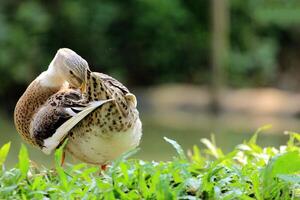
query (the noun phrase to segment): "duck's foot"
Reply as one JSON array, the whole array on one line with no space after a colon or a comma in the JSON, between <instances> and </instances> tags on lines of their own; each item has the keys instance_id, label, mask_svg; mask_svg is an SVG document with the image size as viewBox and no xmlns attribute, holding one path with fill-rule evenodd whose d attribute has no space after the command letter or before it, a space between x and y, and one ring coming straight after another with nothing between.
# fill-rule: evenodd
<instances>
[{"instance_id":1,"label":"duck's foot","mask_svg":"<svg viewBox=\"0 0 300 200\"><path fill-rule=\"evenodd\" d=\"M106 171L108 167L108 165L106 163L105 165L101 165L100 168L102 171Z\"/></svg>"}]
</instances>

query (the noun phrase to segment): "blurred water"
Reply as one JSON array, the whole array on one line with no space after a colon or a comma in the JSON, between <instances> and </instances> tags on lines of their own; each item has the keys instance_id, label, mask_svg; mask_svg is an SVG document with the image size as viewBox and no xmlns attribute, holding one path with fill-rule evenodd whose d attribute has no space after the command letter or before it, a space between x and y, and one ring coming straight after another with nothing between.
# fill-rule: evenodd
<instances>
[{"instance_id":1,"label":"blurred water","mask_svg":"<svg viewBox=\"0 0 300 200\"><path fill-rule=\"evenodd\" d=\"M146 112L142 112L141 117L143 124L143 136L139 151L134 157L146 160L170 160L176 154L174 150L163 138L164 136L176 140L186 150L190 149L194 144L203 147L200 142L200 138L210 138L212 133L214 133L218 146L222 148L226 152L230 151L238 144L250 138L258 127L270 123L274 125L271 130L261 133L258 140L258 143L265 146L271 145L278 146L286 143L288 137L282 133L286 130L299 131L300 127L299 119L293 118L279 118L269 117L247 116L240 114L224 114L217 116L207 113L184 113L176 112L172 113ZM0 145L11 141L12 145L7 162L7 166L12 166L17 162L20 145L23 142L20 137L16 132L11 118L2 116L0 118ZM49 156L45 155L38 150L27 145L29 149L31 159L38 164L49 166L53 166L53 155ZM67 159L68 162L73 162L74 160L68 156Z\"/></svg>"}]
</instances>

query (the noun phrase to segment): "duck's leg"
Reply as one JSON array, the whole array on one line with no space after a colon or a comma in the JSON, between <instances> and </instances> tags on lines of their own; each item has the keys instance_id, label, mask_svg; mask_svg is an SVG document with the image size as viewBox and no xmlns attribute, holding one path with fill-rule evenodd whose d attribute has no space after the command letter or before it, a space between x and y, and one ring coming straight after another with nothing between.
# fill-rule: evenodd
<instances>
[{"instance_id":1,"label":"duck's leg","mask_svg":"<svg viewBox=\"0 0 300 200\"><path fill-rule=\"evenodd\" d=\"M65 156L66 154L64 148L62 152L61 164L60 164L62 167L65 161Z\"/></svg>"}]
</instances>

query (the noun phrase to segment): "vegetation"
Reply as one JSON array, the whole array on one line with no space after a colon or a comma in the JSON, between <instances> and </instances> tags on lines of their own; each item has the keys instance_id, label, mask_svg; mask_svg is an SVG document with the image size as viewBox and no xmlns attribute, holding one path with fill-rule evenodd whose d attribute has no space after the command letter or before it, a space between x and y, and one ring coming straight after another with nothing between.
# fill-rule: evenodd
<instances>
[{"instance_id":1,"label":"vegetation","mask_svg":"<svg viewBox=\"0 0 300 200\"><path fill-rule=\"evenodd\" d=\"M65 47L72 48L89 61L95 71L107 72L132 84L144 85L170 81L176 81L198 83L209 83L210 79L210 53L211 25L210 1L202 0L163 0L131 0L125 1L117 0L89 1L79 0L75 1L67 0L47 2L43 1L28 0L24 1L0 1L0 70L1 76L0 95L8 95L9 88L13 88L17 85L24 86L45 68L59 47ZM299 42L298 31L300 19L300 5L298 0L281 1L241 0L230 0L230 44L229 61L227 70L229 77L229 84L237 86L244 85L266 85L271 84L275 81L279 66L278 54L287 47L295 51L292 47ZM288 59L296 57L290 51ZM281 67L289 68L288 64Z\"/></svg>"},{"instance_id":2,"label":"vegetation","mask_svg":"<svg viewBox=\"0 0 300 200\"><path fill-rule=\"evenodd\" d=\"M178 143L165 137L167 142L174 146L178 154L169 162L151 162L127 158L138 150L126 153L113 163L107 171L100 172L98 167L83 164L69 165L63 168L60 164L62 149L57 150L55 154L55 169L39 168L30 162L26 148L22 145L19 155L19 162L14 168L8 169L3 165L10 146L9 142L0 149L0 164L2 168L0 172L0 199L131 199L235 199L242 199L247 200L256 199L260 200L267 199L300 199L300 135L296 133L290 133L290 138L286 145L279 148L270 147L262 148L256 144L258 131L250 140L239 145L231 152L225 155L222 150L216 147L214 140L202 139L201 141L207 148L202 150L195 146L186 155Z\"/></svg>"}]
</instances>

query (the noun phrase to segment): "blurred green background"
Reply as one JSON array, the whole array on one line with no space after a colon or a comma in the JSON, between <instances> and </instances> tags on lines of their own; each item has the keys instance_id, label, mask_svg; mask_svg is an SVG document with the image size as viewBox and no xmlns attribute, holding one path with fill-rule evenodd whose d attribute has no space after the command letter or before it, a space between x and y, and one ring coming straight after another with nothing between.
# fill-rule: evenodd
<instances>
[{"instance_id":1,"label":"blurred green background","mask_svg":"<svg viewBox=\"0 0 300 200\"><path fill-rule=\"evenodd\" d=\"M300 129L298 95L300 83L300 1L296 0L211 0L111 0L91 1L77 0L29 1L11 0L0 2L0 132L0 145L12 140L17 152L21 141L13 126L13 110L16 102L31 81L45 70L58 49L64 47L71 48L88 61L92 70L109 74L122 82L137 94L139 101L139 107L144 125L144 136L139 157L145 159L161 160L170 158L172 150L162 139L164 135L176 139L187 148L199 143L200 137L209 137L212 132L216 132L217 140L225 150L246 139L260 126L271 122L275 128L263 135L260 143L274 145L283 144L286 137L281 134L283 130L291 129L295 131ZM32 149L33 157L42 162L47 157ZM16 156L11 156L12 163ZM153 149L154 143L158 148Z\"/></svg>"}]
</instances>

